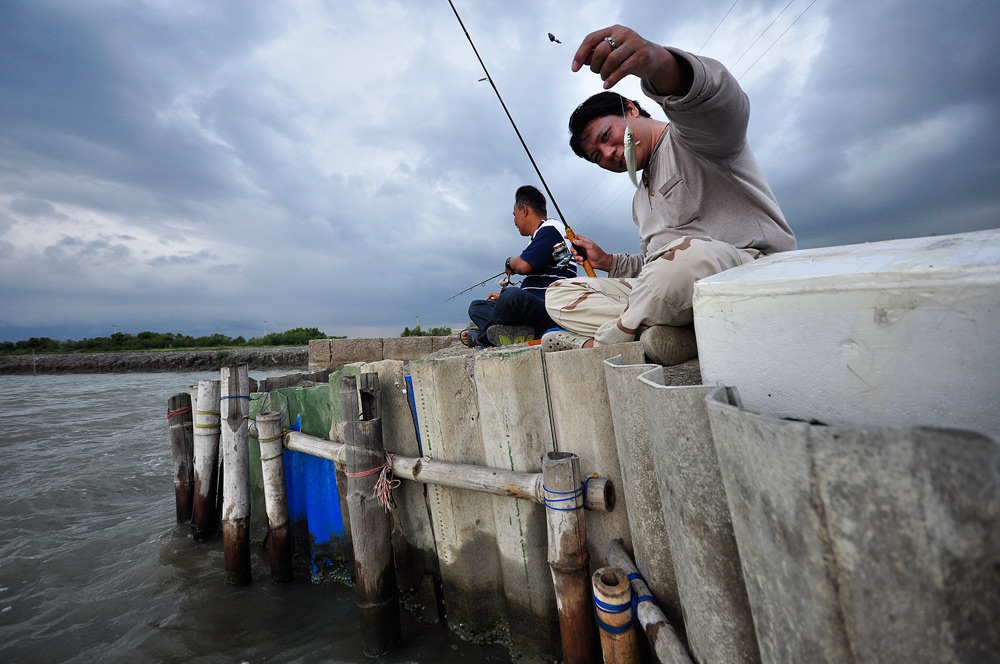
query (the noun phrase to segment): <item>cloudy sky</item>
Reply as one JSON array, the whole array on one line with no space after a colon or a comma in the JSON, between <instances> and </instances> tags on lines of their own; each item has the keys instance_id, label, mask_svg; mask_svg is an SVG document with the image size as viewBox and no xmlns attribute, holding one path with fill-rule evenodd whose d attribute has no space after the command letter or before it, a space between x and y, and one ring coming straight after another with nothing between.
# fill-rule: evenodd
<instances>
[{"instance_id":1,"label":"cloudy sky","mask_svg":"<svg viewBox=\"0 0 1000 664\"><path fill-rule=\"evenodd\" d=\"M541 184L446 0L337 1L0 0L0 341L42 336L69 339L144 331L254 336L300 326L348 336L395 336L406 326L464 325L468 300L490 292L486 286L446 302L451 295L502 270L504 259L524 248L511 217L513 191L522 183ZM596 74L570 71L572 55L587 32L618 22L650 39L720 59L739 79L751 98L750 142L803 249L1000 227L1000 3L983 0L762 0L592 1L453 0L560 208L574 229L612 251L636 250L628 175L606 173L571 154L565 122L575 106L602 86ZM642 99L633 79L615 89Z\"/></svg>"}]
</instances>

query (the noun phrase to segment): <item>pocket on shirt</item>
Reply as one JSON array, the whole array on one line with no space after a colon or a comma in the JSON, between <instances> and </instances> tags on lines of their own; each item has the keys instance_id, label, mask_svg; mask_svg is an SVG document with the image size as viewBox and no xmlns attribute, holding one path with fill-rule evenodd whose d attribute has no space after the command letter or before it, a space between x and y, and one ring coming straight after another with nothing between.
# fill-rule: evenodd
<instances>
[{"instance_id":1,"label":"pocket on shirt","mask_svg":"<svg viewBox=\"0 0 1000 664\"><path fill-rule=\"evenodd\" d=\"M659 187L651 202L653 211L659 218L664 219L668 226L675 228L689 224L697 218L699 209L694 197L691 193L682 177L675 174Z\"/></svg>"}]
</instances>

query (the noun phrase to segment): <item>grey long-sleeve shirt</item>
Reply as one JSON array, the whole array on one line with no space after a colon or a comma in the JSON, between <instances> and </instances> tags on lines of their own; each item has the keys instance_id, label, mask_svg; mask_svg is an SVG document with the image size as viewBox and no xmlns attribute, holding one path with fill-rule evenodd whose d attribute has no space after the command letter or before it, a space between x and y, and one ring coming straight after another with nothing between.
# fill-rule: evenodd
<instances>
[{"instance_id":1,"label":"grey long-sleeve shirt","mask_svg":"<svg viewBox=\"0 0 1000 664\"><path fill-rule=\"evenodd\" d=\"M754 248L766 254L796 249L796 241L765 178L747 144L746 135L750 109L749 100L735 79L721 63L666 46L673 55L690 63L694 75L691 90L683 97L661 95L646 81L642 82L643 93L661 105L670 123L665 129L653 151L633 200L633 220L638 225L641 254L613 254L609 277L633 277L638 275L647 255L681 237L698 236L724 241L738 248Z\"/></svg>"}]
</instances>

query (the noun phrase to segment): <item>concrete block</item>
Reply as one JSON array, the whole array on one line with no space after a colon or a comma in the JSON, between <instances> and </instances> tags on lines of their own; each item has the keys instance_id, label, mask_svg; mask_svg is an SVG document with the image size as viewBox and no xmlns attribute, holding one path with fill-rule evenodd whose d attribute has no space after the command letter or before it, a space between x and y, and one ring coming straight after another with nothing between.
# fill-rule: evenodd
<instances>
[{"instance_id":1,"label":"concrete block","mask_svg":"<svg viewBox=\"0 0 1000 664\"><path fill-rule=\"evenodd\" d=\"M507 616L513 658L517 661L556 661L562 656L558 616L551 572L548 563L548 547L545 508L535 502L494 495L493 506L504 593L507 601ZM475 377L486 464L491 467L526 472L541 472L541 455L554 450L548 404L545 398L545 382L541 350L536 346L480 353L475 360Z\"/></svg>"},{"instance_id":2,"label":"concrete block","mask_svg":"<svg viewBox=\"0 0 1000 664\"><path fill-rule=\"evenodd\" d=\"M649 431L642 400L638 398L638 376L656 367L654 364L623 364L619 355L604 361L604 369L618 455L623 481L616 491L625 497L633 547L633 559L675 630L683 637L684 627L670 545L666 533L659 485L653 463Z\"/></svg>"},{"instance_id":3,"label":"concrete block","mask_svg":"<svg viewBox=\"0 0 1000 664\"><path fill-rule=\"evenodd\" d=\"M409 360L418 359L427 356L433 352L433 342L431 337L395 337L383 339L383 344L382 351L384 359L403 360Z\"/></svg>"},{"instance_id":4,"label":"concrete block","mask_svg":"<svg viewBox=\"0 0 1000 664\"><path fill-rule=\"evenodd\" d=\"M544 361L557 451L578 454L581 473L584 478L594 472L613 481L618 502L611 513L588 512L586 517L591 573L606 564L605 556L613 540L622 539L627 550L633 549L627 513L627 501L621 490L622 479L603 365L604 360L619 354L626 364L639 364L645 360L640 342L587 349L563 351L545 354Z\"/></svg>"},{"instance_id":5,"label":"concrete block","mask_svg":"<svg viewBox=\"0 0 1000 664\"><path fill-rule=\"evenodd\" d=\"M436 590L440 576L432 526L423 483L409 480L402 480L393 493L397 508L395 512L401 527L393 529L392 540L397 582L401 592L409 605L418 607L420 619L425 622L438 622L438 603ZM386 360L365 364L361 373L377 373L379 377L383 441L385 450L403 456L416 458L421 456L414 423L407 399L406 384L402 360Z\"/></svg>"},{"instance_id":6,"label":"concrete block","mask_svg":"<svg viewBox=\"0 0 1000 664\"><path fill-rule=\"evenodd\" d=\"M432 340L432 352L436 352L443 349L448 348L456 344L461 345L460 341L457 334L450 336L438 336L430 337Z\"/></svg>"},{"instance_id":7,"label":"concrete block","mask_svg":"<svg viewBox=\"0 0 1000 664\"><path fill-rule=\"evenodd\" d=\"M466 638L475 641L494 641L502 635L506 626L505 604L493 509L493 497L486 494L427 484L427 500L431 512L448 626ZM486 466L476 390L465 356L440 360L414 360L410 367L419 430L424 455L431 458Z\"/></svg>"},{"instance_id":8,"label":"concrete block","mask_svg":"<svg viewBox=\"0 0 1000 664\"><path fill-rule=\"evenodd\" d=\"M707 402L764 661L859 662L991 662L1000 646L1000 478L1000 440L964 430L917 428L854 428L824 427L763 416L733 405L733 399L721 388Z\"/></svg>"},{"instance_id":9,"label":"concrete block","mask_svg":"<svg viewBox=\"0 0 1000 664\"><path fill-rule=\"evenodd\" d=\"M382 347L383 340L379 338L354 338L350 339L331 339L331 364L347 364L357 362L372 362L384 359Z\"/></svg>"},{"instance_id":10,"label":"concrete block","mask_svg":"<svg viewBox=\"0 0 1000 664\"><path fill-rule=\"evenodd\" d=\"M760 662L760 657L752 615L714 442L712 438L705 399L716 388L708 386L672 386L663 367L656 367L638 377L639 391L644 408L652 451L653 470L656 475L667 537L673 559L679 595L683 610L689 647L697 662Z\"/></svg>"},{"instance_id":11,"label":"concrete block","mask_svg":"<svg viewBox=\"0 0 1000 664\"><path fill-rule=\"evenodd\" d=\"M995 408L1000 382L1000 229L779 253L698 281L694 293L694 318L704 383L736 386L747 408L759 413L841 426L938 426L973 429L1000 437L1000 409Z\"/></svg>"},{"instance_id":12,"label":"concrete block","mask_svg":"<svg viewBox=\"0 0 1000 664\"><path fill-rule=\"evenodd\" d=\"M308 363L310 367L315 365L320 366L325 366L331 363L331 339L314 339L309 341L308 348Z\"/></svg>"}]
</instances>

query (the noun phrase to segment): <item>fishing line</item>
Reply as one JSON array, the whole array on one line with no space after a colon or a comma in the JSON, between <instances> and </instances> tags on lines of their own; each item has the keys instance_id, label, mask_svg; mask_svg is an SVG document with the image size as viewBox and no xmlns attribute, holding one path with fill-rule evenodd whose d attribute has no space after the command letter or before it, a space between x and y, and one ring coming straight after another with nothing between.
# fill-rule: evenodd
<instances>
[{"instance_id":1,"label":"fishing line","mask_svg":"<svg viewBox=\"0 0 1000 664\"><path fill-rule=\"evenodd\" d=\"M738 2L740 0L735 0L733 4L722 18L719 23L702 45L698 50L699 53L704 50L705 47L712 37L716 32L731 12Z\"/></svg>"},{"instance_id":2,"label":"fishing line","mask_svg":"<svg viewBox=\"0 0 1000 664\"><path fill-rule=\"evenodd\" d=\"M764 56L798 21L816 2L818 0L813 0L796 18L768 47L736 80L741 80L743 76L745 76Z\"/></svg>"},{"instance_id":3,"label":"fishing line","mask_svg":"<svg viewBox=\"0 0 1000 664\"><path fill-rule=\"evenodd\" d=\"M728 67L732 71L754 46L774 24L795 0L790 0L785 6L775 17L770 23L760 34L747 48L736 61Z\"/></svg>"},{"instance_id":4,"label":"fishing line","mask_svg":"<svg viewBox=\"0 0 1000 664\"><path fill-rule=\"evenodd\" d=\"M448 1L485 74L512 126L540 180L555 208L566 230L566 235L571 243L575 243L576 235L566 220L527 146L496 86L459 14L452 1ZM584 258L584 266L588 275L592 277L596 275L581 247L578 247L578 251Z\"/></svg>"}]
</instances>

